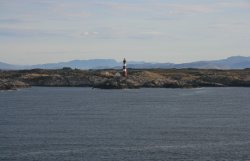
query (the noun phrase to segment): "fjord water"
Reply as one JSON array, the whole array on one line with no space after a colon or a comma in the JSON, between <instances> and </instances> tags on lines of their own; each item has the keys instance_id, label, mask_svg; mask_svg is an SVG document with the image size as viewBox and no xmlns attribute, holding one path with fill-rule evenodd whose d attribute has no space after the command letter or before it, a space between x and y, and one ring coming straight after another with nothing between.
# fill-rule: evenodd
<instances>
[{"instance_id":1,"label":"fjord water","mask_svg":"<svg viewBox=\"0 0 250 161\"><path fill-rule=\"evenodd\" d=\"M194 160L200 161L217 160L228 160L237 161L250 160L250 88L209 88L187 89L142 89L120 90L102 90L87 88L59 88L35 87L34 88L0 92L0 160L7 161L109 161L136 161Z\"/></svg>"}]
</instances>

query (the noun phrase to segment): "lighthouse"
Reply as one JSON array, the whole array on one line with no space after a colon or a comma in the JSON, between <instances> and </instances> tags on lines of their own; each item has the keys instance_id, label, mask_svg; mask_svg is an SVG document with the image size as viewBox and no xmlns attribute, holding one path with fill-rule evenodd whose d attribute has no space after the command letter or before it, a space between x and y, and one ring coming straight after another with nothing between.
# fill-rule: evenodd
<instances>
[{"instance_id":1,"label":"lighthouse","mask_svg":"<svg viewBox=\"0 0 250 161\"><path fill-rule=\"evenodd\" d=\"M126 59L124 57L123 64L123 76L126 77L127 77L128 72L127 71Z\"/></svg>"}]
</instances>

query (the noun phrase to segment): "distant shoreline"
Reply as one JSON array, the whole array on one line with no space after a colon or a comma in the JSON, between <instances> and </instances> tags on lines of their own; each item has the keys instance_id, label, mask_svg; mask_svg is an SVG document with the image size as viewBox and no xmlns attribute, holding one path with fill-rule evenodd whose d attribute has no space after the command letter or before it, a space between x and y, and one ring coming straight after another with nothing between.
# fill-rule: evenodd
<instances>
[{"instance_id":1,"label":"distant shoreline","mask_svg":"<svg viewBox=\"0 0 250 161\"><path fill-rule=\"evenodd\" d=\"M237 69L229 70L205 69L128 69L128 77L121 76L121 70L110 69L96 70L84 70L65 68L64 69L50 70L41 69L23 70L0 71L0 90L8 90L22 88L26 88L31 86L50 87L85 87L105 89L112 89L157 88L186 88L209 87L250 87L250 69L235 70Z\"/></svg>"}]
</instances>

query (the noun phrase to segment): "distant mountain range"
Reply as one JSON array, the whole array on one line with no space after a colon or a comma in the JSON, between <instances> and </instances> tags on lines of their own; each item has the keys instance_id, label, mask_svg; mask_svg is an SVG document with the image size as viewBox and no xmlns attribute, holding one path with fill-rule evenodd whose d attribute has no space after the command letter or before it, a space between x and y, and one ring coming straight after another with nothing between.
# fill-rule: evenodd
<instances>
[{"instance_id":1,"label":"distant mountain range","mask_svg":"<svg viewBox=\"0 0 250 161\"><path fill-rule=\"evenodd\" d=\"M201 61L186 63L179 64L169 63L160 63L140 62L136 62L134 61L128 62L128 68L139 68L143 69L150 68L162 68L166 69L167 68L189 68L210 69L239 69L250 68L250 57L236 56L235 56L225 59L210 61ZM117 62L116 60L110 59L92 59L90 60L74 60L66 62L55 63L43 64L24 66L26 65L14 65L1 62L0 63L0 69L5 70L29 69L39 68L44 69L59 69L65 67L75 68L82 69L98 69L113 68L117 69L122 67L122 62Z\"/></svg>"}]
</instances>

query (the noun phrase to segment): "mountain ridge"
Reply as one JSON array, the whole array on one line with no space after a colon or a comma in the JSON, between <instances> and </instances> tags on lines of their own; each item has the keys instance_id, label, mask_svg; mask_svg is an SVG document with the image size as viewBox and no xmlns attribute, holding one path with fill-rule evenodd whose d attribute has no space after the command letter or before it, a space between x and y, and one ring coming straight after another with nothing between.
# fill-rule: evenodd
<instances>
[{"instance_id":1,"label":"mountain ridge","mask_svg":"<svg viewBox=\"0 0 250 161\"><path fill-rule=\"evenodd\" d=\"M250 57L242 56L232 56L225 59L216 60L204 61L199 61L184 63L177 64L173 63L157 63L138 61L132 61L128 62L128 67L131 68L149 69L150 68L161 68L165 69L174 68L180 69L183 68L187 68L210 69L239 69L250 68ZM64 67L76 68L81 69L103 69L107 68L114 69L120 68L123 62L119 62L113 59L90 59L88 60L73 60L64 62L54 63L43 64L29 65L15 65L2 62L0 62L0 69L5 70L10 70L29 69L33 69L37 68L44 69L60 69Z\"/></svg>"}]
</instances>

